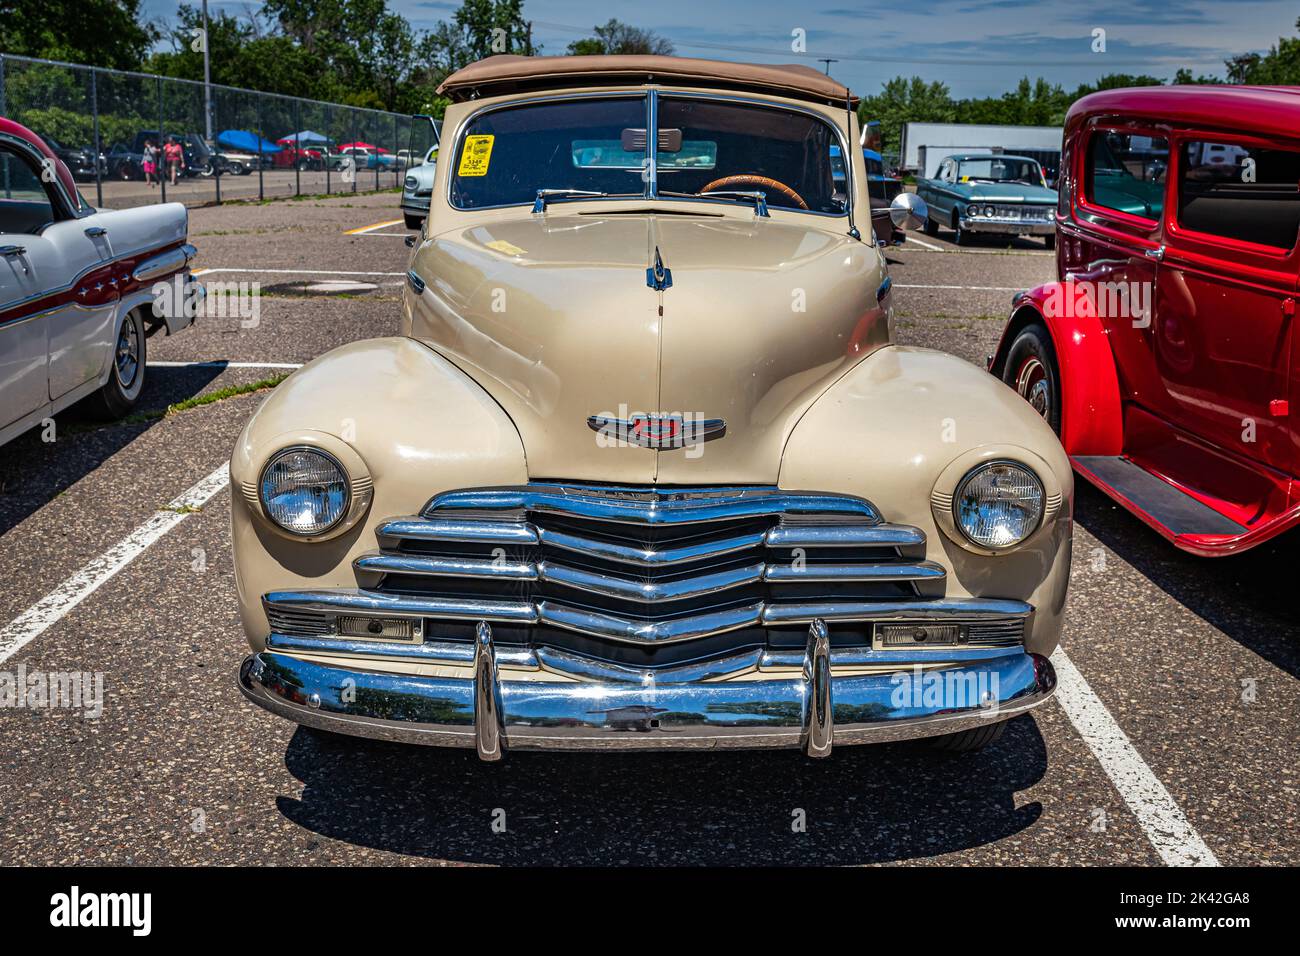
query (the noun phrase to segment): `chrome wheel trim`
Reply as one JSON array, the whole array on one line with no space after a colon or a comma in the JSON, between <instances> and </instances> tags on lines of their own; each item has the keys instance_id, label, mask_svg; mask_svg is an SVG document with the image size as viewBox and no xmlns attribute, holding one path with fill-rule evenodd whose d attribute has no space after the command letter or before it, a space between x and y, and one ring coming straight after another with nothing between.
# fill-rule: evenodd
<instances>
[{"instance_id":1,"label":"chrome wheel trim","mask_svg":"<svg viewBox=\"0 0 1300 956\"><path fill-rule=\"evenodd\" d=\"M1036 357L1030 357L1023 362L1016 379L1016 391L1045 419L1049 419L1051 411L1051 390L1045 365Z\"/></svg>"},{"instance_id":2,"label":"chrome wheel trim","mask_svg":"<svg viewBox=\"0 0 1300 956\"><path fill-rule=\"evenodd\" d=\"M137 320L134 314L128 314L124 320L118 338L114 361L115 372L118 383L123 390L129 390L138 380L140 369L140 341Z\"/></svg>"}]
</instances>

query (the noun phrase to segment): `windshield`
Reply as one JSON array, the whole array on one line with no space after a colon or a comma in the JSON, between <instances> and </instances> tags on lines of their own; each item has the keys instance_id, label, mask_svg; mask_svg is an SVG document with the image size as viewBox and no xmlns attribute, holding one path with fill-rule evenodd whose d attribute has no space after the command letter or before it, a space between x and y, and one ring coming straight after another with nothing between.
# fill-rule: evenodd
<instances>
[{"instance_id":1,"label":"windshield","mask_svg":"<svg viewBox=\"0 0 1300 956\"><path fill-rule=\"evenodd\" d=\"M544 102L488 111L469 120L451 170L451 203L462 210L533 202L539 190L581 191L617 197L694 196L715 193L718 200L736 201L735 193L763 192L767 206L839 214L847 207L842 175L832 175L831 148L837 138L831 125L814 116L781 108L666 95L659 98L654 184L648 181L647 112L644 96ZM564 196L553 192L553 201L564 202Z\"/></svg>"},{"instance_id":2,"label":"windshield","mask_svg":"<svg viewBox=\"0 0 1300 956\"><path fill-rule=\"evenodd\" d=\"M975 181L1019 183L1038 186L1045 185L1044 177L1037 162L1027 159L990 157L960 161L958 181Z\"/></svg>"}]
</instances>

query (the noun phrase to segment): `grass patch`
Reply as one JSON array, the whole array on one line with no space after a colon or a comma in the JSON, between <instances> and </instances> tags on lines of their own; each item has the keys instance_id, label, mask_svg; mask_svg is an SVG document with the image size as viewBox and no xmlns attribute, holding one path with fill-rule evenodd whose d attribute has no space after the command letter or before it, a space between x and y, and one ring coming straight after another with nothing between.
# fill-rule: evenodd
<instances>
[{"instance_id":1,"label":"grass patch","mask_svg":"<svg viewBox=\"0 0 1300 956\"><path fill-rule=\"evenodd\" d=\"M226 387L203 395L192 397L170 405L164 409L154 409L130 415L113 424L129 425L149 423L202 406L212 404L237 396L275 387L288 377L288 373L279 373L270 377L251 383Z\"/></svg>"},{"instance_id":2,"label":"grass patch","mask_svg":"<svg viewBox=\"0 0 1300 956\"><path fill-rule=\"evenodd\" d=\"M167 511L182 515L195 514L202 513L202 508L190 505L183 505L181 506L168 506L159 510Z\"/></svg>"}]
</instances>

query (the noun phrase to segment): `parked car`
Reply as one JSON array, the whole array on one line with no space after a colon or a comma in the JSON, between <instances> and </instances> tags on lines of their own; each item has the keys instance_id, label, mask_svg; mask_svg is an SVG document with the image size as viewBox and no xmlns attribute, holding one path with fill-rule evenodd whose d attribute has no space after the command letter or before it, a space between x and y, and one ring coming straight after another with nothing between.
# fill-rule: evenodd
<instances>
[{"instance_id":1,"label":"parked car","mask_svg":"<svg viewBox=\"0 0 1300 956\"><path fill-rule=\"evenodd\" d=\"M75 402L89 398L105 416L125 415L137 401L146 377L146 338L160 329L170 334L191 324L193 309L163 307L163 316L155 312L154 284L178 276L182 295L188 295L189 263L195 252L187 240L187 211L177 202L118 211L95 211L79 194L70 170L35 133L16 123L0 117L0 313L0 445ZM53 179L41 176L47 160L55 163Z\"/></svg>"},{"instance_id":2,"label":"parked car","mask_svg":"<svg viewBox=\"0 0 1300 956\"><path fill-rule=\"evenodd\" d=\"M1068 112L1062 165L1057 260L1059 280L1019 294L991 367L1057 429L1076 470L1179 548L1205 557L1242 552L1300 523L1300 346L1295 317L1300 274L1300 134L1300 90L1278 88L1174 87L1104 91L1081 99Z\"/></svg>"},{"instance_id":3,"label":"parked car","mask_svg":"<svg viewBox=\"0 0 1300 956\"><path fill-rule=\"evenodd\" d=\"M1056 239L1053 216L1058 194L1047 187L1045 176L1038 162L1028 157L988 153L948 156L940 164L934 179L917 179L917 193L927 204L929 215L925 228L926 235L937 235L940 228L953 229L957 245L965 245L975 233L1042 236L1048 248L1054 248Z\"/></svg>"},{"instance_id":4,"label":"parked car","mask_svg":"<svg viewBox=\"0 0 1300 956\"><path fill-rule=\"evenodd\" d=\"M143 163L143 153L132 151L125 143L115 143L110 149L106 157L107 179L126 181L139 180L144 180Z\"/></svg>"},{"instance_id":5,"label":"parked car","mask_svg":"<svg viewBox=\"0 0 1300 956\"><path fill-rule=\"evenodd\" d=\"M490 761L508 750L799 748L817 757L840 745L925 736L962 750L991 742L1009 718L1049 698L1070 565L1072 471L1056 437L1038 414L982 371L944 352L895 346L892 288L883 253L863 231L869 203L861 150L852 149L844 194L835 194L828 146L858 143L852 94L815 69L648 56L499 57L474 63L444 80L448 158L438 163L429 216L408 266L399 335L346 344L297 370L260 405L238 439L231 464L234 557L241 615L251 650L238 675L246 696L274 713L322 730L475 750ZM923 210L912 194L897 199L900 224Z\"/></svg>"},{"instance_id":6,"label":"parked car","mask_svg":"<svg viewBox=\"0 0 1300 956\"><path fill-rule=\"evenodd\" d=\"M276 168L297 169L302 171L313 170L324 170L326 161L320 148L295 147L292 140L280 140L281 150L270 157L272 166Z\"/></svg>"},{"instance_id":7,"label":"parked car","mask_svg":"<svg viewBox=\"0 0 1300 956\"><path fill-rule=\"evenodd\" d=\"M107 175L107 165L106 158L91 146L79 147L64 146L52 137L42 136L41 138L57 158L62 161L76 179L83 180L94 180L96 176L97 165L101 175Z\"/></svg>"},{"instance_id":8,"label":"parked car","mask_svg":"<svg viewBox=\"0 0 1300 956\"><path fill-rule=\"evenodd\" d=\"M208 144L211 152L210 168L202 175L211 175L213 171L223 175L249 175L258 169L264 160L256 154L223 148L215 144ZM265 158L266 168L270 167L273 158L268 154Z\"/></svg>"},{"instance_id":9,"label":"parked car","mask_svg":"<svg viewBox=\"0 0 1300 956\"><path fill-rule=\"evenodd\" d=\"M352 157L357 169L378 169L382 171L395 169L398 165L396 157L390 154L364 147L347 147L342 150L343 155Z\"/></svg>"},{"instance_id":10,"label":"parked car","mask_svg":"<svg viewBox=\"0 0 1300 956\"><path fill-rule=\"evenodd\" d=\"M867 173L867 185L873 211L873 226L879 219L880 227L876 231L877 238L889 244L900 244L906 240L906 232L901 228L895 227L887 213L894 200L905 191L904 184L900 178L887 175L883 159L880 153L874 150L864 148L863 152ZM886 211L886 215L877 215L878 210Z\"/></svg>"},{"instance_id":11,"label":"parked car","mask_svg":"<svg viewBox=\"0 0 1300 956\"><path fill-rule=\"evenodd\" d=\"M436 144L428 150L420 164L410 167L405 177L400 205L407 229L419 229L428 214L436 171L438 148Z\"/></svg>"}]
</instances>

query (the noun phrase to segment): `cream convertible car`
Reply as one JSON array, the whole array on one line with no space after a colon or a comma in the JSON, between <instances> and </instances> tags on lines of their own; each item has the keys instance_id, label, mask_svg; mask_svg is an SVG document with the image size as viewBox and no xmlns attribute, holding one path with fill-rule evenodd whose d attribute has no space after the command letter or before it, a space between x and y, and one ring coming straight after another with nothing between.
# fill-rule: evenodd
<instances>
[{"instance_id":1,"label":"cream convertible car","mask_svg":"<svg viewBox=\"0 0 1300 956\"><path fill-rule=\"evenodd\" d=\"M319 357L281 385L248 422L232 457L233 529L241 615L253 651L238 675L245 695L266 709L318 730L472 749L489 761L509 750L797 748L822 757L835 745L933 736L955 750L995 740L1007 719L1048 699L1068 580L1073 489L1070 465L1049 427L1018 395L974 365L940 352L897 346L886 261L871 236L867 182L850 92L816 71L663 57L489 58L452 75L440 90L450 98L430 212L408 268L401 336L356 342ZM837 188L830 146L854 160Z\"/></svg>"}]
</instances>

